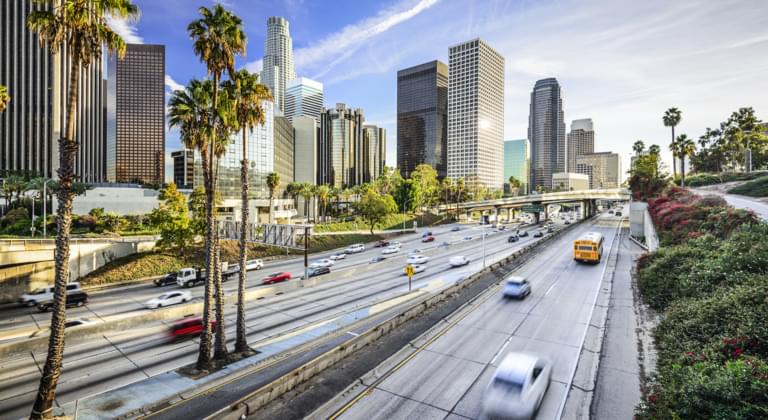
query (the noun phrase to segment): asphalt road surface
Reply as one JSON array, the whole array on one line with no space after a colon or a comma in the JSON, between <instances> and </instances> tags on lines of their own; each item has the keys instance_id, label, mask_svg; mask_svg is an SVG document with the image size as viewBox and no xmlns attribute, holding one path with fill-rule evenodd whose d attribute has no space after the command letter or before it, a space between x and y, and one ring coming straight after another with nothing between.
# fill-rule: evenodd
<instances>
[{"instance_id":1,"label":"asphalt road surface","mask_svg":"<svg viewBox=\"0 0 768 420\"><path fill-rule=\"evenodd\" d=\"M371 257L382 254L379 248L369 248L363 253L349 256L334 267L329 282L272 296L250 303L246 316L249 343L257 348L259 341L353 310L361 305L382 301L403 294L407 289L407 281L403 275L405 260L411 251L419 249L430 258L426 271L414 276L414 287L426 287L455 280L459 271L472 272L482 268L483 247L490 259L499 259L535 240L530 236L516 243L507 243L509 232L493 232L491 227L463 226L459 232L451 232L452 225L431 229L437 241L427 244L421 243L421 232L399 238L403 245L400 252L379 263L369 264ZM65 352L64 367L57 391L57 401L59 405L137 381L192 363L196 358L198 340L169 342L166 335L167 325L159 322L126 331L117 331L83 342L69 343ZM39 373L45 358L45 347L0 361L0 411L3 417L15 418L28 414L39 382ZM139 303L160 293L158 288L139 286L119 289L97 294L88 308L71 310L68 317L87 316L94 306L108 310L141 310ZM251 287L260 287L260 278L269 272L287 270L298 275L303 269L303 260L291 260L268 265L261 271L249 274ZM456 270L449 270L448 260L455 255L465 255L473 261L469 266ZM233 344L236 309L232 306L227 308L227 337ZM231 293L235 290L237 282L229 282L227 288ZM190 289L200 297L203 287ZM483 246L482 229L489 233ZM359 269L345 271L341 268L354 266ZM443 242L450 242L449 246L438 246ZM161 290L173 290L174 285ZM330 252L315 257L329 256Z\"/></svg>"},{"instance_id":2,"label":"asphalt road surface","mask_svg":"<svg viewBox=\"0 0 768 420\"><path fill-rule=\"evenodd\" d=\"M483 393L498 365L509 352L525 352L548 357L554 365L551 383L537 417L543 419L557 418L566 397L566 390L571 380L601 280L605 273L609 252L614 245L618 218L605 214L572 230L548 246L534 258L513 273L527 278L532 285L532 294L520 302L503 298L501 286L492 287L472 305L448 318L448 326L436 331L417 348L415 355L405 363L389 367L388 375L370 388L359 386L355 393L367 389L368 393L345 407L339 418L350 419L480 419ZM572 260L572 243L581 233L597 230L605 236L605 256L599 265L586 265ZM315 413L324 417L334 412ZM377 372L385 372L381 366Z\"/></svg>"}]
</instances>

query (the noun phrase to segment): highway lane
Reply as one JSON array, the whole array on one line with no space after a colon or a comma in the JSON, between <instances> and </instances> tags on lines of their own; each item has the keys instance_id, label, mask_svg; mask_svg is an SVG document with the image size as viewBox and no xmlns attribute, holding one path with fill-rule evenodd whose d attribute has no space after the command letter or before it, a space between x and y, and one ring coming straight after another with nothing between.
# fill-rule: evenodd
<instances>
[{"instance_id":1,"label":"highway lane","mask_svg":"<svg viewBox=\"0 0 768 420\"><path fill-rule=\"evenodd\" d=\"M166 324L157 323L133 330L109 333L82 343L69 343L65 352L64 371L60 382L57 402L61 404L149 377L194 362L197 350L197 340L169 343L165 337ZM279 296L270 296L250 304L247 313L248 339L254 346L258 341L350 311L363 305L382 301L407 292L407 282L401 272L409 249L423 248L420 237L405 243L399 257L349 270L350 275L345 275L345 271L333 272L333 279L325 283L292 291ZM456 280L461 273L480 269L482 264L482 244L479 226L452 233L456 243L446 248L442 247L424 251L431 259L427 271L415 277L414 287L444 287ZM0 411L20 416L26 414L39 381L39 366L46 356L43 348L30 353L0 361ZM530 237L515 244L507 243L508 233L497 233L487 236L485 246L489 264L534 240ZM474 261L466 268L449 271L447 261L453 255L467 255ZM231 344L234 338L235 307L227 307L228 338ZM380 250L369 250L362 254L367 258L380 254ZM465 241L461 238L474 233L474 240ZM449 235L441 235L434 229L439 241Z\"/></svg>"},{"instance_id":2,"label":"highway lane","mask_svg":"<svg viewBox=\"0 0 768 420\"><path fill-rule=\"evenodd\" d=\"M565 235L513 273L524 276L532 283L532 294L522 301L510 301L503 298L501 285L491 288L472 305L446 319L449 323L447 327L434 331L420 342L413 357L400 365L376 368L384 376L370 388L359 386L342 399L363 395L345 407L339 418L348 419L475 419L480 417L483 392L500 362L511 352L527 352L548 357L554 364L552 381L537 418L544 419L557 418L577 362L581 345L608 258L604 258L599 265L584 265L572 261L572 241L587 230L597 230L605 235L606 256L614 243L618 218L602 214L595 222L580 226ZM324 418L336 412L340 405L331 410L319 410L312 418ZM357 394L367 389L368 394Z\"/></svg>"},{"instance_id":3,"label":"highway lane","mask_svg":"<svg viewBox=\"0 0 768 420\"><path fill-rule=\"evenodd\" d=\"M147 310L142 303L168 291L179 287L174 285L159 288L150 283L114 288L90 294L89 302L85 307L68 309L68 317L98 318L103 316ZM431 228L423 228L418 233L406 234L397 238L403 245L404 251L419 248L425 249L434 247L444 241L456 241L477 230L477 225L462 226L462 230L458 232L451 232L452 224ZM4 330L26 327L45 327L50 321L50 313L40 312L35 308L23 307L16 304L2 305L0 312L0 337ZM290 271L295 278L303 275L303 256L294 258L265 262L264 270L250 271L247 278L246 288L261 287L261 278L270 273L280 271ZM330 269L335 272L368 263L373 254L379 255L380 249L366 243L367 250L362 253L349 255L346 259L339 261ZM435 242L427 244L421 244L421 233L428 231L433 232L437 238ZM310 263L318 259L326 258L342 249L314 254L310 255ZM233 276L230 281L224 283L225 292L237 291L237 277ZM187 290L192 293L193 298L203 298L204 287L200 285Z\"/></svg>"}]
</instances>

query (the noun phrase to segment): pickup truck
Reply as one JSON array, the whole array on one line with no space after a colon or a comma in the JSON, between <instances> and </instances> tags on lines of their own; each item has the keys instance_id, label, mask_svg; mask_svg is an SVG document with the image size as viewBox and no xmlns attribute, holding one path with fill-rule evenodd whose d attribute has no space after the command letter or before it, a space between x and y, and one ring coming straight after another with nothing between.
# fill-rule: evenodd
<instances>
[{"instance_id":1,"label":"pickup truck","mask_svg":"<svg viewBox=\"0 0 768 420\"><path fill-rule=\"evenodd\" d=\"M189 288L205 281L207 277L206 271L202 269L200 270L191 267L189 268L183 268L176 273L176 283L180 286ZM226 281L239 272L239 268L231 269L225 266L222 269L222 281Z\"/></svg>"},{"instance_id":2,"label":"pickup truck","mask_svg":"<svg viewBox=\"0 0 768 420\"><path fill-rule=\"evenodd\" d=\"M54 286L50 285L42 288L38 288L28 293L21 295L18 301L21 305L33 307L42 302L53 302ZM76 282L66 284L67 295L81 291L80 284Z\"/></svg>"}]
</instances>

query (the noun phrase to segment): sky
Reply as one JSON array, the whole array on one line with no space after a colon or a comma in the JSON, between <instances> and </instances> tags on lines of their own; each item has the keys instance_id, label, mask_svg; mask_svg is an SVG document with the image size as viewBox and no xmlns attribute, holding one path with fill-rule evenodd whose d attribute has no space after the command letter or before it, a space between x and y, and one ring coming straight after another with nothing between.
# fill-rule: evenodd
<instances>
[{"instance_id":1,"label":"sky","mask_svg":"<svg viewBox=\"0 0 768 420\"><path fill-rule=\"evenodd\" d=\"M659 144L666 153L672 135L661 119L664 111L673 106L682 110L684 116L676 131L697 139L707 127L715 127L740 107L752 106L763 120L768 119L768 1L764 0L395 0L227 0L219 2L242 18L248 39L247 56L238 58L238 66L260 69L268 16L282 16L289 20L297 75L316 79L325 84L325 107L341 102L364 110L366 122L387 128L387 164L396 165L396 73L400 69L436 59L447 63L448 47L475 38L481 38L505 57L505 139L519 139L527 136L530 93L537 79L556 77L561 84L566 125L575 119L593 118L595 130L595 150L619 152L626 170L633 142L641 138L647 144ZM166 44L166 92L181 87L192 78L206 77L206 68L193 53L186 25L199 16L197 8L215 3L207 0L134 0L141 10L139 21L113 21L113 26L128 42ZM166 177L170 179L170 152L181 148L178 133L172 130L166 136Z\"/></svg>"}]
</instances>

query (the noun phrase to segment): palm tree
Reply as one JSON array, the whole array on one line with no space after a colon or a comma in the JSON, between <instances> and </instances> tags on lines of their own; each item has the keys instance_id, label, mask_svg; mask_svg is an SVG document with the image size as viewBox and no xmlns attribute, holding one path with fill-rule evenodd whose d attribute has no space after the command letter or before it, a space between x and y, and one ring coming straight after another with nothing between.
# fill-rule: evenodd
<instances>
[{"instance_id":1,"label":"palm tree","mask_svg":"<svg viewBox=\"0 0 768 420\"><path fill-rule=\"evenodd\" d=\"M293 181L286 185L286 193L293 199L294 203L294 208L298 208L298 197L300 194L301 186L300 182Z\"/></svg>"},{"instance_id":2,"label":"palm tree","mask_svg":"<svg viewBox=\"0 0 768 420\"><path fill-rule=\"evenodd\" d=\"M338 217L339 215L340 204L341 194L342 189L334 186L330 190L330 196L332 200L336 202L334 214Z\"/></svg>"},{"instance_id":3,"label":"palm tree","mask_svg":"<svg viewBox=\"0 0 768 420\"><path fill-rule=\"evenodd\" d=\"M267 175L266 182L267 186L269 190L269 217L270 223L274 223L273 208L273 202L275 195L275 193L280 184L280 176L276 172L272 172Z\"/></svg>"},{"instance_id":4,"label":"palm tree","mask_svg":"<svg viewBox=\"0 0 768 420\"><path fill-rule=\"evenodd\" d=\"M654 144L650 146L648 150L650 155L654 155L657 156L659 155L661 150L660 146Z\"/></svg>"},{"instance_id":5,"label":"palm tree","mask_svg":"<svg viewBox=\"0 0 768 420\"><path fill-rule=\"evenodd\" d=\"M678 156L681 161L681 166L680 170L681 174L681 186L685 187L685 161L686 157L692 157L695 151L695 144L692 139L688 138L686 134L682 134L676 139Z\"/></svg>"},{"instance_id":6,"label":"palm tree","mask_svg":"<svg viewBox=\"0 0 768 420\"><path fill-rule=\"evenodd\" d=\"M462 201L463 195L466 190L466 186L465 182L463 178L458 178L456 181L455 192L456 190L455 198L456 196L456 220L459 221L459 205Z\"/></svg>"},{"instance_id":7,"label":"palm tree","mask_svg":"<svg viewBox=\"0 0 768 420\"><path fill-rule=\"evenodd\" d=\"M663 122L666 127L671 127L672 137L672 143L669 147L673 154L673 176L676 176L676 163L675 152L673 143L675 143L675 128L680 122L682 118L682 114L680 110L674 107L672 107L666 111L663 117Z\"/></svg>"},{"instance_id":8,"label":"palm tree","mask_svg":"<svg viewBox=\"0 0 768 420\"><path fill-rule=\"evenodd\" d=\"M233 80L223 83L234 101L236 120L242 133L241 188L242 211L239 247L239 270L236 337L235 352L246 352L250 350L247 344L245 321L245 305L244 298L246 274L247 248L246 244L249 213L248 195L249 191L248 178L248 149L247 132L252 131L255 126L265 124L265 113L261 103L272 99L267 87L259 83L258 74L252 74L243 69L234 74Z\"/></svg>"},{"instance_id":9,"label":"palm tree","mask_svg":"<svg viewBox=\"0 0 768 420\"><path fill-rule=\"evenodd\" d=\"M5 111L6 108L11 99L11 97L8 93L7 87L3 85L0 85L0 113Z\"/></svg>"},{"instance_id":10,"label":"palm tree","mask_svg":"<svg viewBox=\"0 0 768 420\"><path fill-rule=\"evenodd\" d=\"M126 49L124 41L108 24L107 15L127 19L138 18L138 8L128 0L41 0L47 7L31 11L27 19L27 25L31 31L37 32L41 47L49 47L51 54L64 53L70 66L69 71L66 123L63 137L59 139L59 163L58 176L59 180L55 264L55 288L49 340L48 352L38 392L30 418L52 418L52 409L57 384L60 376L64 347L64 336L66 296L65 286L69 278L69 242L72 214L74 171L74 160L79 148L75 138L75 124L77 117L80 75L94 62L99 63L104 48L122 59Z\"/></svg>"},{"instance_id":11,"label":"palm tree","mask_svg":"<svg viewBox=\"0 0 768 420\"><path fill-rule=\"evenodd\" d=\"M235 55L245 55L246 38L241 19L223 8L220 4L216 4L212 10L205 7L198 8L201 18L190 23L187 28L188 33L194 41L193 48L195 53L206 66L209 74L213 75L212 108L217 114L219 109L218 95L221 76L226 70L231 77L235 72ZM213 200L214 202L216 180L213 171L213 159L216 153L214 149L217 135L216 115L211 115L211 124L208 162L203 162L203 170L209 172L209 178L206 187L206 218L207 222L206 243L206 263L208 275L206 282L204 310L203 318L204 326L201 336L197 365L198 370L209 370L211 366L210 350L211 346L210 303L213 283L217 280L212 279L215 270L216 240L217 232L214 226ZM219 332L224 332L224 326L217 322L217 330L215 356L218 359L226 357L226 342Z\"/></svg>"},{"instance_id":12,"label":"palm tree","mask_svg":"<svg viewBox=\"0 0 768 420\"><path fill-rule=\"evenodd\" d=\"M640 155L645 149L645 145L643 141L642 140L639 140L635 141L632 147L633 150L636 156Z\"/></svg>"},{"instance_id":13,"label":"palm tree","mask_svg":"<svg viewBox=\"0 0 768 420\"><path fill-rule=\"evenodd\" d=\"M299 193L304 199L305 207L305 216L307 220L309 220L311 200L314 195L314 186L309 183L302 183L300 188Z\"/></svg>"}]
</instances>

